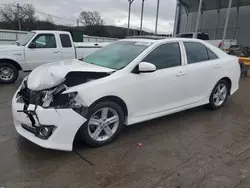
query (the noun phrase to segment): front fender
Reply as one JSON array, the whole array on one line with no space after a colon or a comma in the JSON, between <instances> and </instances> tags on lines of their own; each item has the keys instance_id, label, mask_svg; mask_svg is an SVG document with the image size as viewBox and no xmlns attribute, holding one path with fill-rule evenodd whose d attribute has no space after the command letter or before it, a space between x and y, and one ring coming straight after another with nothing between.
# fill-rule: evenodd
<instances>
[{"instance_id":1,"label":"front fender","mask_svg":"<svg viewBox=\"0 0 250 188\"><path fill-rule=\"evenodd\" d=\"M18 51L8 52L10 51L1 52L0 50L0 62L9 61L11 61L16 63L20 66L22 70L29 70L28 65L27 65L25 57L24 52Z\"/></svg>"}]
</instances>

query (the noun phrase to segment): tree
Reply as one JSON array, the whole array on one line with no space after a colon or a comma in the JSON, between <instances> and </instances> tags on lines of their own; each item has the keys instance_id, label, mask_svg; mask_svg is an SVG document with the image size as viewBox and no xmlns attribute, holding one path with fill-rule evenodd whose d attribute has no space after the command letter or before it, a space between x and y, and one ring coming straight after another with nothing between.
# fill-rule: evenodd
<instances>
[{"instance_id":1,"label":"tree","mask_svg":"<svg viewBox=\"0 0 250 188\"><path fill-rule=\"evenodd\" d=\"M94 11L94 12L87 11L89 12L82 11L80 14L79 18L81 23L85 26L101 25L103 25L103 20L100 15L99 12Z\"/></svg>"},{"instance_id":2,"label":"tree","mask_svg":"<svg viewBox=\"0 0 250 188\"><path fill-rule=\"evenodd\" d=\"M45 20L46 22L54 24L54 22L52 16L48 14L48 15Z\"/></svg>"},{"instance_id":3,"label":"tree","mask_svg":"<svg viewBox=\"0 0 250 188\"><path fill-rule=\"evenodd\" d=\"M21 23L27 22L30 23L34 23L36 19L35 16L35 10L33 6L34 5L29 4L25 4L19 7L19 10L17 6L18 5L13 4L9 4L0 9L0 17L1 21L7 23L12 24L15 26L17 26L18 18L19 17Z\"/></svg>"}]
</instances>

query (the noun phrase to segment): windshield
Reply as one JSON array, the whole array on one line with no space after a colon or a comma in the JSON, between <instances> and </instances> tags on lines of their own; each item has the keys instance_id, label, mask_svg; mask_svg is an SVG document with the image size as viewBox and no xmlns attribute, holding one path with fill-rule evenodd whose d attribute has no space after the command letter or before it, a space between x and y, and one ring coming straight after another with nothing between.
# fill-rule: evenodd
<instances>
[{"instance_id":1,"label":"windshield","mask_svg":"<svg viewBox=\"0 0 250 188\"><path fill-rule=\"evenodd\" d=\"M29 33L16 42L17 43L19 44L17 45L24 46L25 46L35 34L34 32L29 32Z\"/></svg>"},{"instance_id":2,"label":"windshield","mask_svg":"<svg viewBox=\"0 0 250 188\"><path fill-rule=\"evenodd\" d=\"M109 68L118 70L123 68L126 66L142 52L152 43L147 42L143 42L125 41L120 41L109 45L89 55L82 60L85 61L85 62L96 65Z\"/></svg>"}]
</instances>

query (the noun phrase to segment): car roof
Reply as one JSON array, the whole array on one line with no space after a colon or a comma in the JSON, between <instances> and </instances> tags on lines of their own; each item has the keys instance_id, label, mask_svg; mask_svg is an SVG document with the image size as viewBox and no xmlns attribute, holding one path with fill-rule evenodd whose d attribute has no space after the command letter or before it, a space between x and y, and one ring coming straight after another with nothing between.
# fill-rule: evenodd
<instances>
[{"instance_id":1,"label":"car roof","mask_svg":"<svg viewBox=\"0 0 250 188\"><path fill-rule=\"evenodd\" d=\"M55 33L59 34L66 33L64 34L68 34L70 33L66 31L62 31L50 30L33 30L30 32L43 33L52 33L56 34Z\"/></svg>"},{"instance_id":2,"label":"car roof","mask_svg":"<svg viewBox=\"0 0 250 188\"><path fill-rule=\"evenodd\" d=\"M205 42L199 39L191 38L177 38L173 37L165 38L158 39L160 38L154 39L145 38L138 36L140 37L133 36L135 37L131 37L124 39L120 40L122 41L126 41L143 42L159 43L170 42L183 42L181 41L186 42L184 41L189 42L200 42L204 43L202 42Z\"/></svg>"},{"instance_id":3,"label":"car roof","mask_svg":"<svg viewBox=\"0 0 250 188\"><path fill-rule=\"evenodd\" d=\"M141 39L146 39L159 40L164 39L167 37L157 36L149 36L151 35L147 36L148 35L144 36L130 36L125 39L132 39L130 38L134 39L132 38Z\"/></svg>"}]
</instances>

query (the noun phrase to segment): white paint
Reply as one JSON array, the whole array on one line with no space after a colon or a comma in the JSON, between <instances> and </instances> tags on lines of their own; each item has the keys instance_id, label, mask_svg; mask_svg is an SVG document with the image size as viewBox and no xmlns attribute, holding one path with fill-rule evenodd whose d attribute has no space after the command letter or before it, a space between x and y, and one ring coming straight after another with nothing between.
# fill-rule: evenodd
<instances>
[{"instance_id":1,"label":"white paint","mask_svg":"<svg viewBox=\"0 0 250 188\"><path fill-rule=\"evenodd\" d=\"M28 70L32 70L41 65L52 62L63 60L76 59L80 59L101 48L109 44L108 42L102 43L74 43L71 36L69 32L63 31L46 31L40 30L42 31L31 31L35 33L35 34L25 46L9 45L0 45L0 59L6 59L14 61L20 65L24 71ZM56 41L56 48L29 48L30 43L40 34L54 34ZM72 47L66 48L62 46L60 38L60 34L65 34L69 35L71 41Z\"/></svg>"},{"instance_id":2,"label":"white paint","mask_svg":"<svg viewBox=\"0 0 250 188\"><path fill-rule=\"evenodd\" d=\"M237 57L228 55L219 49L204 41L194 39L174 38L172 39L157 40L141 39L125 39L121 41L151 42L154 43L145 50L124 68L115 72L109 76L69 88L63 93L78 92L78 101L84 106L89 106L99 99L106 96L116 96L123 100L127 107L128 113L125 124L129 125L163 116L209 103L209 97L213 88L221 78L228 77L232 82L230 94L233 94L239 88L240 69ZM60 116L56 113L54 109L48 109L38 108L39 116L46 123L54 123L58 125L58 130L52 135L53 139L49 139L48 141L40 140L20 127L20 122L29 123L25 121L26 116L16 112L16 110L21 109L23 104L16 102L15 95L12 104L14 121L17 131L23 136L43 147L64 150L70 150L72 145L72 140L73 136L78 129L86 120L79 117L76 113L71 110L59 109ZM180 46L182 62L180 66L162 69L147 73L132 73L135 67L155 48L163 44L173 42L179 42ZM47 69L50 74L58 74L58 78L62 78L66 73L77 69L80 71L100 71L109 72L110 69L90 65L88 66L77 62L71 63L68 61L59 66L51 64L46 65L43 74L39 74L40 70L30 74L33 76L28 78L28 86L34 80L42 82L43 76ZM196 42L202 44L214 52L220 59L191 64L188 65L183 41ZM48 79L46 85L51 84Z\"/></svg>"},{"instance_id":3,"label":"white paint","mask_svg":"<svg viewBox=\"0 0 250 188\"><path fill-rule=\"evenodd\" d=\"M37 91L50 88L56 86L60 84L65 80L65 76L66 76L68 72L74 71L95 72L111 72L115 70L85 63L81 61L75 59L73 60L68 60L45 64L41 66L38 67L31 72L28 78L28 87L32 90Z\"/></svg>"},{"instance_id":4,"label":"white paint","mask_svg":"<svg viewBox=\"0 0 250 188\"><path fill-rule=\"evenodd\" d=\"M18 133L30 141L35 143L40 146L45 148L63 150L68 151L72 151L72 145L75 135L80 127L86 120L86 119L76 113L71 109L58 109L56 110L52 108L48 109L45 109L39 106L36 111L39 118L41 124L54 125L56 126L56 129L48 140L43 140L35 136L21 127L21 123L31 126L26 114L18 112L16 110L23 110L23 106L24 104L16 102L16 93L12 102L12 109L14 120L15 127ZM29 109L34 109L34 105L29 105Z\"/></svg>"},{"instance_id":5,"label":"white paint","mask_svg":"<svg viewBox=\"0 0 250 188\"><path fill-rule=\"evenodd\" d=\"M146 62L141 62L139 65L139 71L142 72L152 72L156 71L156 66L153 64Z\"/></svg>"}]
</instances>

